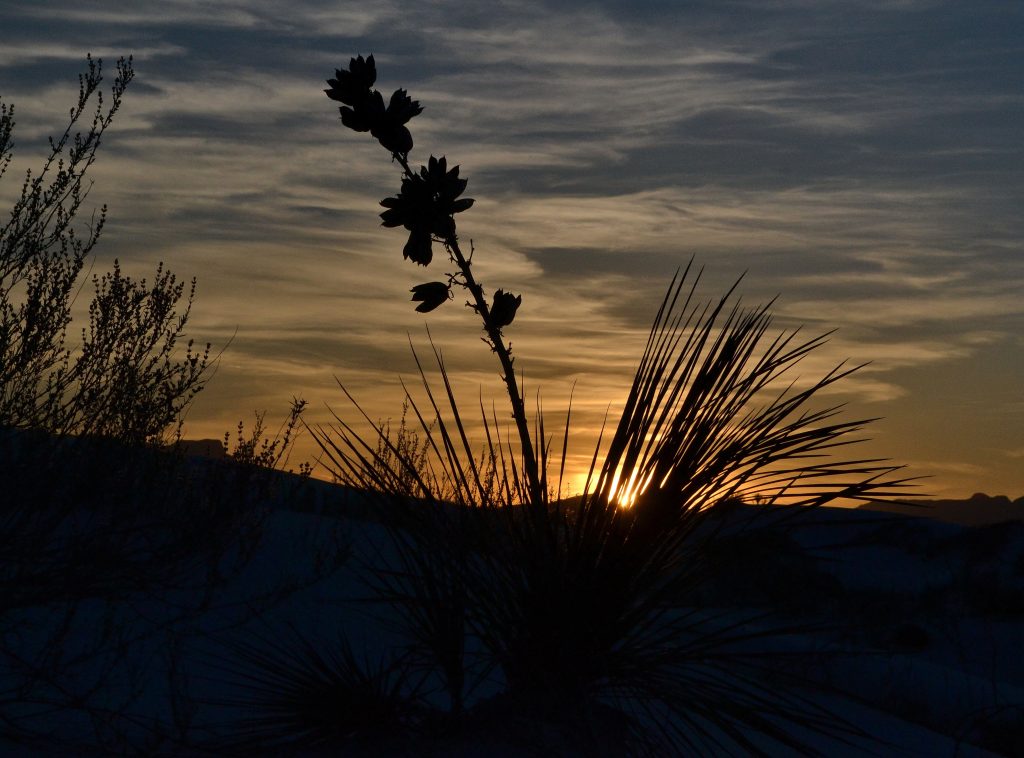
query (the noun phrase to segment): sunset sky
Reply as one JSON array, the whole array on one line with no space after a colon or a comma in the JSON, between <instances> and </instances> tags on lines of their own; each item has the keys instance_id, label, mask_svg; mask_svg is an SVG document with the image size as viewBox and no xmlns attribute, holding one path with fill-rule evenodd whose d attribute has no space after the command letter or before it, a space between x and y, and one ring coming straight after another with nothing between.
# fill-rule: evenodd
<instances>
[{"instance_id":1,"label":"sunset sky","mask_svg":"<svg viewBox=\"0 0 1024 758\"><path fill-rule=\"evenodd\" d=\"M800 376L814 379L843 359L872 363L820 402L848 402L850 417L878 417L863 452L903 462L934 496L1024 495L1024 3L1007 0L729 0L624 2L412 2L135 0L131 2L0 1L0 96L16 105L15 164L0 186L4 209L20 187L20 172L42 163L46 136L62 129L89 51L112 76L117 56L134 54L136 78L95 165L90 204L109 206L109 223L97 248L97 273L119 258L130 275L151 277L158 260L199 286L188 334L219 349L235 336L186 422L189 437L218 437L261 408L278 424L295 394L310 401L310 422L354 414L334 380L339 378L375 419L401 415L401 377L417 381L408 339L428 353L427 324L471 410L480 395L503 401L498 365L479 339L479 325L458 300L425 317L408 302L410 286L441 277L443 260L425 271L402 259L403 233L380 226L378 201L399 189L399 171L371 138L344 129L323 82L354 55L374 53L382 93L404 86L426 109L412 124L415 166L433 154L460 165L476 205L458 218L460 236L476 246L475 267L484 287L523 293L523 305L509 335L531 398L538 388L557 427L575 381L575 462L588 459L602 416L620 407L655 310L674 272L692 257L705 269L702 293L715 298L746 271L739 292L751 305L777 296L778 327L805 326L808 336L836 328L828 345L804 363Z\"/></svg>"}]
</instances>

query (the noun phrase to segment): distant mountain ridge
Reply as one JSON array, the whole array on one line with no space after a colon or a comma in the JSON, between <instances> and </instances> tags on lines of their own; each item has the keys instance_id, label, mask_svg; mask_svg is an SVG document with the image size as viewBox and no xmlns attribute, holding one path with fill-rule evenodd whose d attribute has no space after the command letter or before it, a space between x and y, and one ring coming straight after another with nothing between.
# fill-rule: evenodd
<instances>
[{"instance_id":1,"label":"distant mountain ridge","mask_svg":"<svg viewBox=\"0 0 1024 758\"><path fill-rule=\"evenodd\" d=\"M978 526L1013 521L1024 521L1024 496L1013 500L1004 495L991 496L979 491L967 499L951 499L921 500L887 503L871 503L859 506L857 510L870 510L910 516L924 517L967 526Z\"/></svg>"},{"instance_id":2,"label":"distant mountain ridge","mask_svg":"<svg viewBox=\"0 0 1024 758\"><path fill-rule=\"evenodd\" d=\"M902 516L927 518L964 526L981 526L1014 521L1024 522L1024 496L1012 500L1004 495L991 496L981 491L966 499L925 499L884 503L870 503L859 506L854 510L879 512ZM372 508L363 497L353 497L351 489L315 479L307 480L281 472L275 474L286 484L284 501L293 500L289 505L299 510L326 513L339 510L350 517L372 517ZM187 457L217 461L230 459L222 439L180 439L178 450ZM18 438L24 435L33 440L49 436L45 432L0 427L0 443L14 443L17 448ZM80 439L68 437L59 439L65 444L80 444Z\"/></svg>"}]
</instances>

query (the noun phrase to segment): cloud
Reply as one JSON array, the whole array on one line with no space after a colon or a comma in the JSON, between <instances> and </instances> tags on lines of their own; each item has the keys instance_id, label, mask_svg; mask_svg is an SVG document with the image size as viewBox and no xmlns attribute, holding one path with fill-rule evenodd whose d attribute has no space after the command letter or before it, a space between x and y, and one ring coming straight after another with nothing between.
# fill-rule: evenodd
<instances>
[{"instance_id":1,"label":"cloud","mask_svg":"<svg viewBox=\"0 0 1024 758\"><path fill-rule=\"evenodd\" d=\"M474 243L481 280L525 295L513 333L519 366L558 392L579 380L580 428L595 429L607 405L622 396L655 309L673 272L693 256L706 270L702 292L715 297L747 270L740 291L748 304L775 298L779 326L841 330L806 369L807 377L846 357L874 363L848 381L848 397L877 414L923 390L913 371L949 371L1024 329L1024 222L1018 209L1024 192L1024 54L1022 12L999 2L749 2L427 3L244 0L230 4L145 0L127 5L43 0L5 9L5 31L14 42L0 50L0 94L18 104L18 171L30 164L71 103L85 51L110 59L134 52L139 73L95 166L93 200L110 205L110 223L98 249L101 267L115 257L144 272L161 259L200 285L192 328L222 344L239 328L217 381L199 410L223 421L222 403L288 397L296 391L332 397L335 371L352 376L376 411L394 400L373 377L412 369L405 334L420 335L423 321L408 302L409 286L443 275L401 261L401 234L379 227L379 200L397 190L398 171L372 141L342 129L322 81L357 52L376 54L382 90L405 86L426 108L414 123L415 159L444 154L461 166L477 206L459 218L461 237ZM494 384L497 368L479 368L490 357L468 312L456 302L428 319L461 382ZM1018 365L1008 358L992 364L1005 377ZM18 189L6 181L0 198Z\"/></svg>"},{"instance_id":2,"label":"cloud","mask_svg":"<svg viewBox=\"0 0 1024 758\"><path fill-rule=\"evenodd\" d=\"M44 60L65 62L72 61L78 66L81 62L83 53L64 44L56 43L32 43L23 41L5 45L0 50L0 66L21 66L32 65ZM152 46L133 47L130 52L135 60L146 61L156 58L182 55L186 48L168 43L160 43ZM94 48L90 47L88 51L96 58L101 59L115 60L119 57L129 55L123 48L105 47Z\"/></svg>"}]
</instances>

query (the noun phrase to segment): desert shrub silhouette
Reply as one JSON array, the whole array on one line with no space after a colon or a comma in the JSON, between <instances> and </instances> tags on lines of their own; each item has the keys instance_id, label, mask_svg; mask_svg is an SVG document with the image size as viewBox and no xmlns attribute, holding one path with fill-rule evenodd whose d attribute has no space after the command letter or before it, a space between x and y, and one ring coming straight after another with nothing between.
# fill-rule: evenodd
<instances>
[{"instance_id":1,"label":"desert shrub silhouette","mask_svg":"<svg viewBox=\"0 0 1024 758\"><path fill-rule=\"evenodd\" d=\"M234 462L269 470L284 470L289 463L291 450L297 436L303 430L299 423L307 405L304 399L293 397L287 420L284 421L272 439L265 427L266 411L256 411L254 424L247 437L243 421L238 421L234 446L230 445L230 432L225 432L222 445L226 455ZM298 467L298 473L304 477L309 477L314 465L308 462L301 462Z\"/></svg>"},{"instance_id":2,"label":"desert shrub silhouette","mask_svg":"<svg viewBox=\"0 0 1024 758\"><path fill-rule=\"evenodd\" d=\"M228 465L188 459L165 444L179 437L181 417L209 376L209 345L198 351L191 340L180 349L194 294L160 264L152 282L125 277L117 260L110 272L95 277L80 346L73 349L67 337L81 277L104 224L105 206L82 230L75 227L88 193L88 172L134 74L131 59L118 61L109 104L103 104L102 63L88 58L77 98L62 136L50 140L50 152L39 173L27 173L9 217L0 228L0 676L0 720L4 737L28 745L47 744L53 712L103 722L113 735L128 722L132 692L119 702L115 695L124 645L144 629L171 637L212 605L217 590L244 568L263 536L267 469L284 463L301 406L297 400L285 438L266 441L260 425ZM11 165L14 142L14 107L0 101L0 178ZM88 612L103 620L85 634L73 636L68 631ZM252 612L269 603L280 587L257 593Z\"/></svg>"},{"instance_id":3,"label":"desert shrub silhouette","mask_svg":"<svg viewBox=\"0 0 1024 758\"><path fill-rule=\"evenodd\" d=\"M384 104L373 56L354 58L327 83L346 127L375 136L402 172L400 193L381 201L383 225L408 231L403 256L420 266L448 266L443 276L412 288L416 312L430 312L464 290L469 308L480 318L485 341L501 365L516 433L507 433L496 410L479 409L483 441L471 440L468 421L437 348L432 348L441 386L436 390L417 354L424 399L405 392L423 448L394 440L342 389L373 431L362 433L336 413L333 424L311 428L335 478L376 497L391 544L367 557L366 583L386 615L400 618L408 641L401 690L419 717L404 726L441 740L483 731L521 749L589 754L744 753L803 748L806 733L856 734L858 729L810 700L797 682L788 690L776 665L769 678L753 643L798 629L728 610L705 607L695 601L716 536L768 510L796 514L839 499L872 500L894 495L907 483L886 460L833 458L831 454L851 443L867 421L839 419L840 407L810 408L814 396L858 369L841 365L804 389L785 386L794 366L828 339L785 332L772 336L769 306L745 308L733 302L735 286L718 300L705 301L696 293L700 277L691 264L673 280L657 313L619 420L595 449L582 495L561 499L572 416L566 418L560 451L554 450L540 406L529 419L504 333L529 302L500 288L489 299L460 243L454 216L471 208L458 167L433 156L418 170L409 163L413 140L407 125L423 108L400 88ZM306 708L295 693L308 677L302 665L289 680L283 658L269 650L261 682L292 692L291 722L276 718L275 744L313 732L324 736L340 710Z\"/></svg>"},{"instance_id":4,"label":"desert shrub silhouette","mask_svg":"<svg viewBox=\"0 0 1024 758\"><path fill-rule=\"evenodd\" d=\"M134 75L131 59L118 61L109 105L103 105L102 62L87 58L87 71L79 76L79 95L63 134L50 142L50 153L37 174L28 171L8 219L0 228L0 426L43 429L54 434L96 435L138 444L159 439L199 392L208 373L210 344L199 351L190 339L180 359L177 348L190 314L196 281L185 296L185 286L160 264L151 283L123 275L118 261L110 272L92 278L94 292L80 348L73 350L66 343L78 281L105 224L106 206L92 216L83 234L74 224L89 191L85 179ZM4 176L13 158L14 107L0 101L0 179ZM84 118L92 100L97 104L86 132L73 132Z\"/></svg>"}]
</instances>

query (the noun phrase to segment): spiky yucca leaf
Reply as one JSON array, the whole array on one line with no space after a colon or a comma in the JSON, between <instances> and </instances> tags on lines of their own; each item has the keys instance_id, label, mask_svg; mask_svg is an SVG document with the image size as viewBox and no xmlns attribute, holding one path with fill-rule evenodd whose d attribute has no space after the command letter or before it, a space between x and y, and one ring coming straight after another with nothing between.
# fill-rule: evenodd
<instances>
[{"instance_id":1,"label":"spiky yucca leaf","mask_svg":"<svg viewBox=\"0 0 1024 758\"><path fill-rule=\"evenodd\" d=\"M765 339L771 325L770 304L744 311L738 304L728 307L734 287L715 304L694 301L700 274L686 290L689 267L671 284L653 325L622 414L607 452L590 499L637 505L636 512L649 519L662 509L700 511L719 501L732 498L807 506L820 505L839 499L872 500L895 495L905 481L890 478L898 468L876 459L835 460L829 456L836 448L860 441L850 437L873 420L836 421L842 405L808 411L809 399L862 367L838 367L802 390L793 391L791 383L780 392L770 394L804 357L825 344L828 334L801 341L797 331L781 333L769 341Z\"/></svg>"},{"instance_id":2,"label":"spiky yucca leaf","mask_svg":"<svg viewBox=\"0 0 1024 758\"><path fill-rule=\"evenodd\" d=\"M273 639L262 637L250 642L236 641L225 644L230 659L213 665L225 673L237 695L217 701L218 705L241 710L244 715L232 723L227 737L216 748L223 752L240 753L273 751L279 753L311 749L342 749L370 745L383 739L402 738L415 724L415 686L406 663L400 659L359 660L347 639L341 636L331 648L315 643L293 627Z\"/></svg>"}]
</instances>

